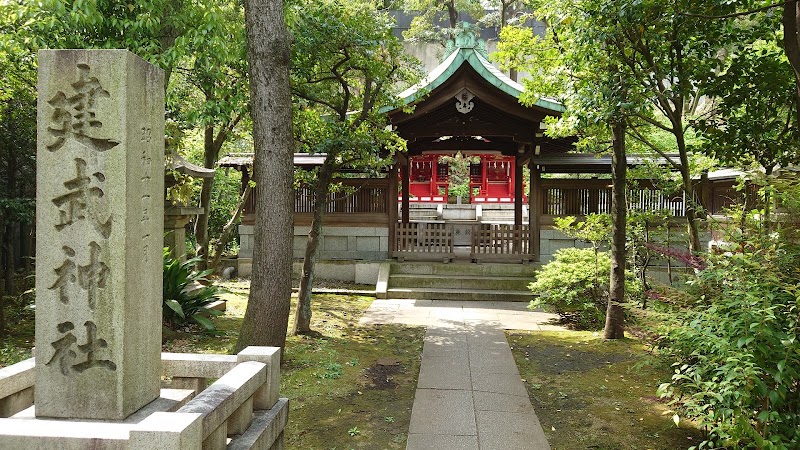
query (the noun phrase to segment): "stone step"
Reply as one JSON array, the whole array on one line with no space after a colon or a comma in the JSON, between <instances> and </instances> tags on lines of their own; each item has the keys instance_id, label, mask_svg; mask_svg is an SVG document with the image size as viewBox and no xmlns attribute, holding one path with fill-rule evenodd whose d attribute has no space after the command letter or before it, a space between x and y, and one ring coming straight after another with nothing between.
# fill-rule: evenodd
<instances>
[{"instance_id":1,"label":"stone step","mask_svg":"<svg viewBox=\"0 0 800 450\"><path fill-rule=\"evenodd\" d=\"M529 283L533 281L533 277L497 276L482 276L478 277L471 275L449 275L405 274L392 274L389 279L388 288L434 288L484 290L498 290L521 291L526 290Z\"/></svg>"},{"instance_id":2,"label":"stone step","mask_svg":"<svg viewBox=\"0 0 800 450\"><path fill-rule=\"evenodd\" d=\"M392 299L446 300L473 301L497 301L520 302L527 302L532 300L536 297L529 291L484 290L478 291L471 289L452 289L430 288L389 288L387 291L387 298Z\"/></svg>"},{"instance_id":3,"label":"stone step","mask_svg":"<svg viewBox=\"0 0 800 450\"><path fill-rule=\"evenodd\" d=\"M480 264L455 262L451 263L423 262L406 262L402 263L392 263L391 274L424 275L441 275L488 276L516 276L533 278L536 271L539 267L539 264L518 264L484 263Z\"/></svg>"}]
</instances>

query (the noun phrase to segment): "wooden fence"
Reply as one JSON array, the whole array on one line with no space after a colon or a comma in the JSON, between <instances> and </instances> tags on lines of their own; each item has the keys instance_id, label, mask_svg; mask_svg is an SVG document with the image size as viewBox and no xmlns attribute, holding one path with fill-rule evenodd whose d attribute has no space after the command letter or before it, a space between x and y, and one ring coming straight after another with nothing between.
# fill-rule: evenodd
<instances>
[{"instance_id":1,"label":"wooden fence","mask_svg":"<svg viewBox=\"0 0 800 450\"><path fill-rule=\"evenodd\" d=\"M401 263L404 259L421 260L440 260L449 261L454 259L453 232L452 224L411 222L412 223L398 223L395 229L396 239L396 249L393 253L393 257L397 258Z\"/></svg>"},{"instance_id":2,"label":"wooden fence","mask_svg":"<svg viewBox=\"0 0 800 450\"><path fill-rule=\"evenodd\" d=\"M510 224L473 224L471 228L471 243L469 247L469 259L474 261L517 262L532 260L530 243L531 237L531 231L528 225L517 226ZM450 261L456 257L455 246L453 242L453 233L454 225L450 223L438 223L412 222L410 223L398 223L395 231L396 249L392 256L401 261L406 259L413 260L439 260ZM465 247L463 255L467 256Z\"/></svg>"},{"instance_id":3,"label":"wooden fence","mask_svg":"<svg viewBox=\"0 0 800 450\"><path fill-rule=\"evenodd\" d=\"M494 224L481 224L472 226L472 240L470 258L476 262L487 261L517 262L531 260L532 256L530 246L531 230L528 225Z\"/></svg>"},{"instance_id":4,"label":"wooden fence","mask_svg":"<svg viewBox=\"0 0 800 450\"><path fill-rule=\"evenodd\" d=\"M554 216L579 216L594 213L610 213L611 207L611 189L609 180L599 180L550 179L542 181L542 214ZM628 205L630 210L652 211L665 210L677 217L685 216L686 201L685 194L671 195L651 186L645 186L637 189L629 189L627 193Z\"/></svg>"},{"instance_id":5,"label":"wooden fence","mask_svg":"<svg viewBox=\"0 0 800 450\"><path fill-rule=\"evenodd\" d=\"M342 192L329 193L326 208L326 213L387 213L387 187L385 182L382 186L376 183L355 186L353 182L347 182ZM315 202L315 197L313 189L303 186L297 189L295 195L295 213L312 213Z\"/></svg>"}]
</instances>

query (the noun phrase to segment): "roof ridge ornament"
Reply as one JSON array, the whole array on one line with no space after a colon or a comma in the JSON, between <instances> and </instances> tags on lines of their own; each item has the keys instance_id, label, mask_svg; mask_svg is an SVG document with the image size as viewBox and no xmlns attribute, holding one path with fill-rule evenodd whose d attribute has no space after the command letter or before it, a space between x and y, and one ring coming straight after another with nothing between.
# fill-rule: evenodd
<instances>
[{"instance_id":1,"label":"roof ridge ornament","mask_svg":"<svg viewBox=\"0 0 800 450\"><path fill-rule=\"evenodd\" d=\"M464 21L459 24L453 31L453 37L449 39L445 47L444 57L445 59L455 52L461 49L473 49L485 58L488 58L485 41L479 38L480 34L480 30L478 26Z\"/></svg>"}]
</instances>

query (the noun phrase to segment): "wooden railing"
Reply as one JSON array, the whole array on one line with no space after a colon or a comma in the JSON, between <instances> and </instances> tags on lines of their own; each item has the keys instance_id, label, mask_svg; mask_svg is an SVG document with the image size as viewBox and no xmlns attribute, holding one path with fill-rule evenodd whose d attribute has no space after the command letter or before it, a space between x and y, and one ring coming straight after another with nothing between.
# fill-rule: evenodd
<instances>
[{"instance_id":1,"label":"wooden railing","mask_svg":"<svg viewBox=\"0 0 800 450\"><path fill-rule=\"evenodd\" d=\"M541 214L555 216L578 216L593 213L610 213L611 205L611 189L609 180L599 180L549 179L542 181L542 209ZM636 189L628 189L627 196L629 209L647 211L665 210L671 212L675 216L680 217L685 215L686 198L683 194L671 195L651 186L646 186Z\"/></svg>"},{"instance_id":2,"label":"wooden railing","mask_svg":"<svg viewBox=\"0 0 800 450\"><path fill-rule=\"evenodd\" d=\"M384 180L344 180L343 183L347 188L342 192L329 193L326 208L326 213L388 213L387 200L388 183ZM315 200L313 189L303 186L297 189L295 195L295 213L312 213L314 208Z\"/></svg>"},{"instance_id":3,"label":"wooden railing","mask_svg":"<svg viewBox=\"0 0 800 450\"><path fill-rule=\"evenodd\" d=\"M396 250L392 255L401 262L405 259L439 259L447 261L454 259L452 224L440 223L398 223L396 227Z\"/></svg>"},{"instance_id":4,"label":"wooden railing","mask_svg":"<svg viewBox=\"0 0 800 450\"><path fill-rule=\"evenodd\" d=\"M533 257L530 246L531 238L531 228L527 225L497 224L473 224L471 228L471 243L469 247L469 259L477 262L484 261L492 261L513 262L530 261ZM399 260L440 260L449 261L456 257L453 239L454 224L450 223L436 223L410 222L412 223L397 223L395 237L398 249L391 255ZM466 247L462 256L467 256Z\"/></svg>"},{"instance_id":5,"label":"wooden railing","mask_svg":"<svg viewBox=\"0 0 800 450\"><path fill-rule=\"evenodd\" d=\"M472 241L470 258L476 262L487 261L527 261L531 259L530 243L531 231L529 225L493 224L479 224L472 227Z\"/></svg>"}]
</instances>

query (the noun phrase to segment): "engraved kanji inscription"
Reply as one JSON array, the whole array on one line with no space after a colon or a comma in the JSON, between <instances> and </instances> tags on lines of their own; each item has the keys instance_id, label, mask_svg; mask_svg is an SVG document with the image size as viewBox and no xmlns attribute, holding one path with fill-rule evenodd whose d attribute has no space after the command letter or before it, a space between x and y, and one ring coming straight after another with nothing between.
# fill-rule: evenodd
<instances>
[{"instance_id":1,"label":"engraved kanji inscription","mask_svg":"<svg viewBox=\"0 0 800 450\"><path fill-rule=\"evenodd\" d=\"M112 226L112 219L110 215L105 220L99 217L100 207L99 203L105 194L101 187L92 184L102 184L105 180L105 175L100 172L94 172L90 178L87 174L87 162L80 158L75 158L76 172L76 177L63 183L69 192L53 199L52 203L59 208L59 221L55 226L56 230L60 231L78 221L86 219L87 215L93 226L105 239L109 238Z\"/></svg>"},{"instance_id":2,"label":"engraved kanji inscription","mask_svg":"<svg viewBox=\"0 0 800 450\"><path fill-rule=\"evenodd\" d=\"M88 295L88 303L91 310L95 309L99 289L105 288L111 269L100 258L101 246L93 241L89 243L89 264L78 266L74 260L76 253L73 248L66 246L61 247L67 257L58 268L54 269L57 277L55 281L48 289L59 289L59 298L62 303L68 304L70 300L68 286L77 283Z\"/></svg>"},{"instance_id":3,"label":"engraved kanji inscription","mask_svg":"<svg viewBox=\"0 0 800 450\"><path fill-rule=\"evenodd\" d=\"M54 110L50 118L47 130L54 141L46 146L51 152L58 151L64 144L68 138L72 138L79 142L96 151L101 152L108 150L118 145L118 141L96 137L95 132L102 127L102 122L97 118L96 111L98 99L110 98L109 92L103 88L98 79L90 74L91 68L86 64L77 64L78 80L70 84L74 92L69 95L61 90L47 102Z\"/></svg>"},{"instance_id":4,"label":"engraved kanji inscription","mask_svg":"<svg viewBox=\"0 0 800 450\"><path fill-rule=\"evenodd\" d=\"M48 289L59 289L59 298L62 303L67 304L69 301L69 297L67 289L68 285L73 284L77 281L77 267L72 258L75 258L75 251L71 247L63 246L62 250L67 257L60 267L54 269L58 278L56 280Z\"/></svg>"},{"instance_id":5,"label":"engraved kanji inscription","mask_svg":"<svg viewBox=\"0 0 800 450\"><path fill-rule=\"evenodd\" d=\"M87 321L83 324L86 329L86 343L77 346L80 353L86 355L86 360L79 363L75 363L78 355L72 348L77 343L77 339L73 332L75 327L72 322L67 321L57 325L57 329L63 336L50 344L55 350L52 357L45 365L49 366L57 363L60 371L63 375L68 376L71 370L78 373L82 373L87 370L94 367L103 368L110 371L116 371L116 364L109 360L100 359L94 355L99 349L103 349L108 347L107 341L97 337L97 328L95 323L91 321Z\"/></svg>"},{"instance_id":6,"label":"engraved kanji inscription","mask_svg":"<svg viewBox=\"0 0 800 450\"><path fill-rule=\"evenodd\" d=\"M75 371L81 373L90 368L95 367L100 367L112 371L116 371L116 366L112 361L97 359L94 354L99 349L107 348L108 345L105 339L99 339L96 337L97 327L93 322L88 321L83 324L86 328L87 338L87 343L78 346L79 350L87 357L86 361L72 366Z\"/></svg>"},{"instance_id":7,"label":"engraved kanji inscription","mask_svg":"<svg viewBox=\"0 0 800 450\"><path fill-rule=\"evenodd\" d=\"M51 358L45 365L49 366L57 361L59 365L60 370L63 375L69 375L70 366L77 356L76 352L71 349L72 345L76 343L77 339L72 332L74 325L70 322L64 322L57 325L57 331L64 335L50 345L56 350Z\"/></svg>"},{"instance_id":8,"label":"engraved kanji inscription","mask_svg":"<svg viewBox=\"0 0 800 450\"><path fill-rule=\"evenodd\" d=\"M94 310L96 305L97 291L98 288L105 288L107 279L111 270L104 262L100 261L100 246L95 242L90 242L90 257L89 264L79 267L79 282L81 287L88 292L88 300L90 308Z\"/></svg>"}]
</instances>

